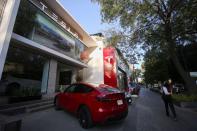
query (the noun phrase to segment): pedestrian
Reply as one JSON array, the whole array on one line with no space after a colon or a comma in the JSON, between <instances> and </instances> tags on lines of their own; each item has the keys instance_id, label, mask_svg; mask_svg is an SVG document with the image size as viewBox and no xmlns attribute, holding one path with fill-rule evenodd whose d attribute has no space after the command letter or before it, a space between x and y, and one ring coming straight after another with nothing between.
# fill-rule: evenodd
<instances>
[{"instance_id":1,"label":"pedestrian","mask_svg":"<svg viewBox=\"0 0 197 131\"><path fill-rule=\"evenodd\" d=\"M177 118L176 113L173 103L172 96L172 90L171 85L170 85L166 82L165 81L162 87L162 98L164 102L165 105L166 115L168 118L170 116L169 111L169 107L173 115L173 118L176 122Z\"/></svg>"},{"instance_id":2,"label":"pedestrian","mask_svg":"<svg viewBox=\"0 0 197 131\"><path fill-rule=\"evenodd\" d=\"M168 80L169 89L171 92L172 93L173 88L173 84L171 79Z\"/></svg>"}]
</instances>

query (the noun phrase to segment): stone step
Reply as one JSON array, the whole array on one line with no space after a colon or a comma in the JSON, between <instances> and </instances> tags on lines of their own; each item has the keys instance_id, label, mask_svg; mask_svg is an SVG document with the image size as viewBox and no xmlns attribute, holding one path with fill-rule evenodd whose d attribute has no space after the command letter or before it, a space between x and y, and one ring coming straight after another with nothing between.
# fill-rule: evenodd
<instances>
[{"instance_id":1,"label":"stone step","mask_svg":"<svg viewBox=\"0 0 197 131\"><path fill-rule=\"evenodd\" d=\"M52 100L48 100L50 101L46 101L39 103L37 103L25 106L28 108L33 108L46 105L53 104L55 102Z\"/></svg>"},{"instance_id":2,"label":"stone step","mask_svg":"<svg viewBox=\"0 0 197 131\"><path fill-rule=\"evenodd\" d=\"M46 99L48 100L44 100L34 101L26 103L27 102L23 103L18 104L18 103L11 106L10 105L0 109L0 114L9 115L16 115L20 114L33 112L38 111L40 110L49 108L53 106L53 99Z\"/></svg>"},{"instance_id":3,"label":"stone step","mask_svg":"<svg viewBox=\"0 0 197 131\"><path fill-rule=\"evenodd\" d=\"M28 113L31 113L43 110L50 108L51 108L55 105L53 104L54 103L50 104L39 106L33 108L29 108L25 111Z\"/></svg>"},{"instance_id":4,"label":"stone step","mask_svg":"<svg viewBox=\"0 0 197 131\"><path fill-rule=\"evenodd\" d=\"M47 99L37 100L24 102L16 103L8 104L0 105L0 110L6 109L14 107L20 107L26 105L30 105L44 102L49 101L53 101L53 98L49 98Z\"/></svg>"}]
</instances>

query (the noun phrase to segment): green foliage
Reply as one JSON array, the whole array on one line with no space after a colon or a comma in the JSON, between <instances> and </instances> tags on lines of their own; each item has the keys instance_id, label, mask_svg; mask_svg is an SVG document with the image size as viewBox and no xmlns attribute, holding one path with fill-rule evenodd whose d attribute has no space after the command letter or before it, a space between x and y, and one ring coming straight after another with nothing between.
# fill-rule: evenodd
<instances>
[{"instance_id":1,"label":"green foliage","mask_svg":"<svg viewBox=\"0 0 197 131\"><path fill-rule=\"evenodd\" d=\"M195 88L194 83L184 70L180 62L177 58L176 53L178 45L185 45L195 43L197 43L197 0L91 0L99 3L101 7L101 13L103 21L108 23L113 22L119 22L121 29L121 35L125 43L129 43L133 48L140 47L135 45L141 45L139 46L146 51L156 48L166 54L164 55L171 58L178 72L181 76L188 87L189 88ZM155 68L155 71L160 70L160 68ZM162 71L158 71L158 73L162 73ZM154 58L152 61L155 62ZM157 74L158 76L162 74Z\"/></svg>"},{"instance_id":2,"label":"green foliage","mask_svg":"<svg viewBox=\"0 0 197 131\"><path fill-rule=\"evenodd\" d=\"M183 63L185 70L187 70L191 72L195 72L197 69L197 62L196 58L197 54L197 43L192 44L183 46L181 46L179 47L179 51L180 55L179 56L182 60L181 62Z\"/></svg>"},{"instance_id":3,"label":"green foliage","mask_svg":"<svg viewBox=\"0 0 197 131\"><path fill-rule=\"evenodd\" d=\"M137 82L138 82L138 78L142 78L142 73L140 69L136 69L131 73L133 73L132 76L132 80L136 81Z\"/></svg>"},{"instance_id":4,"label":"green foliage","mask_svg":"<svg viewBox=\"0 0 197 131\"><path fill-rule=\"evenodd\" d=\"M173 97L174 101L181 102L197 102L197 95L195 94L191 95L181 94L175 94L171 97Z\"/></svg>"},{"instance_id":5,"label":"green foliage","mask_svg":"<svg viewBox=\"0 0 197 131\"><path fill-rule=\"evenodd\" d=\"M162 82L168 79L169 78L168 61L166 57L165 58L165 54L155 49L153 49L146 52L144 59L145 62L144 63L145 70L144 74L145 82L147 83L154 84L154 82L162 81L160 82Z\"/></svg>"},{"instance_id":6,"label":"green foliage","mask_svg":"<svg viewBox=\"0 0 197 131\"><path fill-rule=\"evenodd\" d=\"M165 49L165 47L169 48L169 46L165 46L174 43L168 43L170 38L175 43L179 44L187 42L188 43L196 40L197 26L196 17L197 19L197 11L196 13L197 7L196 0L161 0L163 1L155 0L140 0L142 1L136 0L91 0L98 2L101 6L101 13L103 21L108 23L113 22L119 21L120 25L124 30L123 34L130 37L131 42L143 42L147 45L158 45Z\"/></svg>"},{"instance_id":7,"label":"green foliage","mask_svg":"<svg viewBox=\"0 0 197 131\"><path fill-rule=\"evenodd\" d=\"M105 37L107 38L105 42L105 46L112 46L119 50L121 54L122 54L124 59L128 61L130 63L137 63L138 60L140 60L142 53L143 52L139 52L139 50L136 50L136 45L134 44L129 43L129 41L127 41L125 37L122 33L122 32L115 29L115 28L111 28L105 31Z\"/></svg>"}]
</instances>

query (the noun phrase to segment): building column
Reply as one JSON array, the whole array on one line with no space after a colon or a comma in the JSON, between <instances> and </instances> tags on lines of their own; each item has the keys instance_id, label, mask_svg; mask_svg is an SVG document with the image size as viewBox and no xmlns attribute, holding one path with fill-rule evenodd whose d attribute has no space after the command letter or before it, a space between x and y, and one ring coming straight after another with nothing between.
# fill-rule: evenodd
<instances>
[{"instance_id":1,"label":"building column","mask_svg":"<svg viewBox=\"0 0 197 131\"><path fill-rule=\"evenodd\" d=\"M0 24L0 35L1 33L0 40L0 78L1 78L4 66L5 61L7 54L8 49L11 37L13 30L14 25L18 10L20 2L20 0L7 0L2 16L2 20Z\"/></svg>"},{"instance_id":2,"label":"building column","mask_svg":"<svg viewBox=\"0 0 197 131\"><path fill-rule=\"evenodd\" d=\"M48 80L48 84L47 95L54 94L55 92L56 84L57 70L57 61L53 59L51 59L49 65L49 69Z\"/></svg>"},{"instance_id":3,"label":"building column","mask_svg":"<svg viewBox=\"0 0 197 131\"><path fill-rule=\"evenodd\" d=\"M47 94L48 82L49 74L49 70L50 60L47 60L44 65L43 68L42 80L41 87L41 93L45 94L46 92Z\"/></svg>"}]
</instances>

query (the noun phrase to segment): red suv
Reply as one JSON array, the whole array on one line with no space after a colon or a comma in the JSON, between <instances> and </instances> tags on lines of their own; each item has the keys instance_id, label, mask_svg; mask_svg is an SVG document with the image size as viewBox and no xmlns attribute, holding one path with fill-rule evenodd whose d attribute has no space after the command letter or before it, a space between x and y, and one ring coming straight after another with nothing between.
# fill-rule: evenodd
<instances>
[{"instance_id":1,"label":"red suv","mask_svg":"<svg viewBox=\"0 0 197 131\"><path fill-rule=\"evenodd\" d=\"M79 121L80 125L84 128L89 128L95 123L102 123L108 121L120 120L126 118L126 117L128 113L128 107L127 103L125 99L124 93L117 89L103 84L97 85L99 84L78 83L70 85L63 93L61 93L57 94L54 102L56 109L62 108L70 112L75 114L79 119Z\"/></svg>"}]
</instances>

